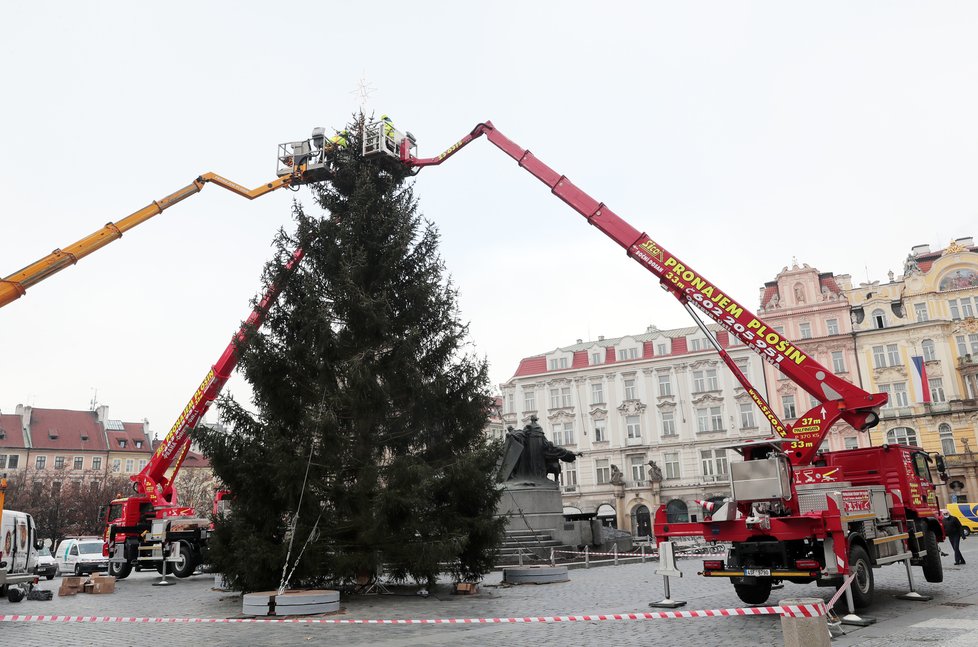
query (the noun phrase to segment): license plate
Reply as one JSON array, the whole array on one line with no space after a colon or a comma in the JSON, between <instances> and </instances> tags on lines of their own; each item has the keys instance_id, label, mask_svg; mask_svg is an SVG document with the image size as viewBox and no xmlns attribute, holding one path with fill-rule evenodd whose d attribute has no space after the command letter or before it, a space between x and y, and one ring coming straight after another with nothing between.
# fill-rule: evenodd
<instances>
[{"instance_id":1,"label":"license plate","mask_svg":"<svg viewBox=\"0 0 978 647\"><path fill-rule=\"evenodd\" d=\"M747 568L749 569L744 569L744 576L767 577L771 577L771 569L751 569Z\"/></svg>"}]
</instances>

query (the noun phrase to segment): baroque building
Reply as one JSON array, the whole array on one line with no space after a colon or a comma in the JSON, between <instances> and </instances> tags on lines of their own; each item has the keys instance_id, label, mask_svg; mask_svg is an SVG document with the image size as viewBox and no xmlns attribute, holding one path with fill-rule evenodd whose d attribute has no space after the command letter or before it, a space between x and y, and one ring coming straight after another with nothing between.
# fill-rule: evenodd
<instances>
[{"instance_id":1,"label":"baroque building","mask_svg":"<svg viewBox=\"0 0 978 647\"><path fill-rule=\"evenodd\" d=\"M727 465L740 457L725 446L740 440L770 436L770 429L743 388L735 380L698 327L662 331L651 325L645 333L573 344L522 360L514 376L502 386L503 425L522 428L535 415L553 443L582 454L575 463L563 464L562 493L566 514L596 514L602 521L640 537L651 535L651 516L660 504L665 504L671 521L703 519L698 500L718 500L729 494ZM760 357L724 331L711 326L719 342L762 393L764 374Z\"/></svg>"},{"instance_id":2,"label":"baroque building","mask_svg":"<svg viewBox=\"0 0 978 647\"><path fill-rule=\"evenodd\" d=\"M951 478L941 495L944 501L978 501L978 476L974 451L978 424L978 248L971 238L959 238L942 250L931 251L929 244L914 246L906 260L902 277L890 274L888 283L865 282L848 291L858 358L865 390L886 392L889 396L880 425L869 432L874 445L897 442L920 445L927 451L945 454Z\"/></svg>"},{"instance_id":3,"label":"baroque building","mask_svg":"<svg viewBox=\"0 0 978 647\"><path fill-rule=\"evenodd\" d=\"M766 283L760 290L760 305L757 313L783 337L792 340L812 358L834 374L856 385L861 382L857 360L849 306L846 296L851 287L850 275L834 275L793 261L792 268L784 267L774 280ZM770 405L783 422L791 424L819 402L772 365L765 363L764 368L771 395ZM870 438L840 420L832 428L821 445L824 450L838 450L869 446Z\"/></svg>"}]
</instances>

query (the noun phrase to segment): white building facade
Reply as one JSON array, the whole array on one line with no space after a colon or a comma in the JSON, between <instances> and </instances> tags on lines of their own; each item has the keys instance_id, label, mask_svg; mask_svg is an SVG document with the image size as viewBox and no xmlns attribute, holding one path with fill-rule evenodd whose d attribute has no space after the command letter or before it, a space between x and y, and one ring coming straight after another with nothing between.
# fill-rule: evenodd
<instances>
[{"instance_id":1,"label":"white building facade","mask_svg":"<svg viewBox=\"0 0 978 647\"><path fill-rule=\"evenodd\" d=\"M671 521L703 519L701 507L696 501L718 499L728 495L728 463L741 459L736 452L724 447L744 439L769 437L773 432L698 327L662 331L652 326L643 334L578 343L522 360L515 376L501 386L504 425L521 428L536 416L552 443L584 454L571 464L563 463L562 494L566 513L595 513L604 521L639 537L651 535L651 517L660 504L666 504ZM761 357L721 330L717 333L719 341L756 388L766 395Z\"/></svg>"}]
</instances>

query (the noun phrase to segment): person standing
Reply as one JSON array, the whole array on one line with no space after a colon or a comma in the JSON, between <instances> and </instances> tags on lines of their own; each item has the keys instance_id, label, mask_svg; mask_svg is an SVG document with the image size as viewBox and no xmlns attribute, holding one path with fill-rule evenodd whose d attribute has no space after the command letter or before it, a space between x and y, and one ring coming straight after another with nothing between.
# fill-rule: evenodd
<instances>
[{"instance_id":1,"label":"person standing","mask_svg":"<svg viewBox=\"0 0 978 647\"><path fill-rule=\"evenodd\" d=\"M943 511L943 525L945 533L953 550L955 559L954 565L963 565L966 563L960 551L959 546L963 531L961 523L957 518L946 511Z\"/></svg>"}]
</instances>

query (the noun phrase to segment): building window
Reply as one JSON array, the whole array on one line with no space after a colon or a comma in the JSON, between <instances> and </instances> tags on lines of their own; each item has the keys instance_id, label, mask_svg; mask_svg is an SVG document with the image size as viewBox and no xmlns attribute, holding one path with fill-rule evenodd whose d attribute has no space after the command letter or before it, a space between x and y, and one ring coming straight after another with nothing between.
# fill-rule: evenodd
<instances>
[{"instance_id":1,"label":"building window","mask_svg":"<svg viewBox=\"0 0 978 647\"><path fill-rule=\"evenodd\" d=\"M514 394L509 393L505 395L504 402L504 413L515 413Z\"/></svg>"},{"instance_id":2,"label":"building window","mask_svg":"<svg viewBox=\"0 0 978 647\"><path fill-rule=\"evenodd\" d=\"M610 483L610 467L608 459L599 459L595 461L596 479L598 485Z\"/></svg>"},{"instance_id":3,"label":"building window","mask_svg":"<svg viewBox=\"0 0 978 647\"><path fill-rule=\"evenodd\" d=\"M658 392L660 397L668 396L672 396L671 381L669 374L658 374Z\"/></svg>"},{"instance_id":4,"label":"building window","mask_svg":"<svg viewBox=\"0 0 978 647\"><path fill-rule=\"evenodd\" d=\"M833 351L831 354L833 366L834 373L842 373L846 372L846 368L844 358L844 353L841 351Z\"/></svg>"},{"instance_id":5,"label":"building window","mask_svg":"<svg viewBox=\"0 0 978 647\"><path fill-rule=\"evenodd\" d=\"M922 349L922 353L924 361L934 361L937 359L935 345L934 341L930 339L923 340L921 345Z\"/></svg>"},{"instance_id":6,"label":"building window","mask_svg":"<svg viewBox=\"0 0 978 647\"><path fill-rule=\"evenodd\" d=\"M908 394L905 382L901 382L892 384L892 393L894 406L903 407L909 406Z\"/></svg>"},{"instance_id":7,"label":"building window","mask_svg":"<svg viewBox=\"0 0 978 647\"><path fill-rule=\"evenodd\" d=\"M917 436L915 430L908 427L900 427L889 430L886 434L886 442L889 444L900 444L916 446L917 444Z\"/></svg>"},{"instance_id":8,"label":"building window","mask_svg":"<svg viewBox=\"0 0 978 647\"><path fill-rule=\"evenodd\" d=\"M701 371L694 371L693 374L694 383L693 388L694 393L704 392L704 391L708 390L708 377L707 375L709 371ZM716 371L714 369L714 380Z\"/></svg>"},{"instance_id":9,"label":"building window","mask_svg":"<svg viewBox=\"0 0 978 647\"><path fill-rule=\"evenodd\" d=\"M18 468L19 464L19 455L9 455L8 460L7 467L10 469L14 469Z\"/></svg>"},{"instance_id":10,"label":"building window","mask_svg":"<svg viewBox=\"0 0 978 647\"><path fill-rule=\"evenodd\" d=\"M591 356L591 365L598 365L603 363L604 358L604 354L600 352L592 352L590 358Z\"/></svg>"},{"instance_id":11,"label":"building window","mask_svg":"<svg viewBox=\"0 0 978 647\"><path fill-rule=\"evenodd\" d=\"M125 469L126 473L132 473L134 470L134 459L126 459Z\"/></svg>"},{"instance_id":12,"label":"building window","mask_svg":"<svg viewBox=\"0 0 978 647\"><path fill-rule=\"evenodd\" d=\"M675 415L673 411L662 411L661 415L662 437L669 437L676 436L677 434L675 422Z\"/></svg>"},{"instance_id":13,"label":"building window","mask_svg":"<svg viewBox=\"0 0 978 647\"><path fill-rule=\"evenodd\" d=\"M858 438L854 436L844 436L844 449L849 450L858 448Z\"/></svg>"},{"instance_id":14,"label":"building window","mask_svg":"<svg viewBox=\"0 0 978 647\"><path fill-rule=\"evenodd\" d=\"M873 354L874 368L879 369L886 367L886 359L885 350L884 346L880 345L881 346L873 346L872 348Z\"/></svg>"},{"instance_id":15,"label":"building window","mask_svg":"<svg viewBox=\"0 0 978 647\"><path fill-rule=\"evenodd\" d=\"M555 445L571 445L575 444L573 423L561 423L553 426L553 441Z\"/></svg>"},{"instance_id":16,"label":"building window","mask_svg":"<svg viewBox=\"0 0 978 647\"><path fill-rule=\"evenodd\" d=\"M624 381L624 395L626 400L633 400L637 399L636 384L636 380L633 378L625 378Z\"/></svg>"},{"instance_id":17,"label":"building window","mask_svg":"<svg viewBox=\"0 0 978 647\"><path fill-rule=\"evenodd\" d=\"M578 484L577 473L577 468L576 463L564 463L562 474L562 480L565 487L574 487Z\"/></svg>"},{"instance_id":18,"label":"building window","mask_svg":"<svg viewBox=\"0 0 978 647\"><path fill-rule=\"evenodd\" d=\"M839 335L839 329L838 320L833 318L826 321L828 334L831 335Z\"/></svg>"},{"instance_id":19,"label":"building window","mask_svg":"<svg viewBox=\"0 0 978 647\"><path fill-rule=\"evenodd\" d=\"M524 391L524 411L536 411L535 398L535 391Z\"/></svg>"},{"instance_id":20,"label":"building window","mask_svg":"<svg viewBox=\"0 0 978 647\"><path fill-rule=\"evenodd\" d=\"M65 456L56 456L54 465L55 469L61 470L65 468Z\"/></svg>"},{"instance_id":21,"label":"building window","mask_svg":"<svg viewBox=\"0 0 978 647\"><path fill-rule=\"evenodd\" d=\"M888 344L886 347L887 351L887 355L889 366L900 366L900 359L899 346L896 344Z\"/></svg>"},{"instance_id":22,"label":"building window","mask_svg":"<svg viewBox=\"0 0 978 647\"><path fill-rule=\"evenodd\" d=\"M886 322L885 313L880 309L875 309L872 314L872 321L874 329L882 329L886 327Z\"/></svg>"},{"instance_id":23,"label":"building window","mask_svg":"<svg viewBox=\"0 0 978 647\"><path fill-rule=\"evenodd\" d=\"M782 402L785 419L793 419L797 418L796 411L795 400L794 395L782 395Z\"/></svg>"},{"instance_id":24,"label":"building window","mask_svg":"<svg viewBox=\"0 0 978 647\"><path fill-rule=\"evenodd\" d=\"M887 403L883 406L886 407L884 408L893 406L892 392L891 385L887 384L877 384L877 387L881 393L885 393L888 397Z\"/></svg>"},{"instance_id":25,"label":"building window","mask_svg":"<svg viewBox=\"0 0 978 647\"><path fill-rule=\"evenodd\" d=\"M92 468L93 470L97 470L101 469L102 459L101 457L93 457L92 460Z\"/></svg>"},{"instance_id":26,"label":"building window","mask_svg":"<svg viewBox=\"0 0 978 647\"><path fill-rule=\"evenodd\" d=\"M641 431L640 416L626 416L626 430L628 439L641 439Z\"/></svg>"},{"instance_id":27,"label":"building window","mask_svg":"<svg viewBox=\"0 0 978 647\"><path fill-rule=\"evenodd\" d=\"M914 305L915 311L915 315L918 322L925 322L929 320L927 308L927 303L917 303Z\"/></svg>"},{"instance_id":28,"label":"building window","mask_svg":"<svg viewBox=\"0 0 978 647\"><path fill-rule=\"evenodd\" d=\"M739 405L740 414L741 428L746 429L751 429L756 428L756 425L754 415L754 405L751 403L743 403Z\"/></svg>"},{"instance_id":29,"label":"building window","mask_svg":"<svg viewBox=\"0 0 978 647\"><path fill-rule=\"evenodd\" d=\"M83 457L74 457L73 462L73 470L82 470L84 461Z\"/></svg>"},{"instance_id":30,"label":"building window","mask_svg":"<svg viewBox=\"0 0 978 647\"><path fill-rule=\"evenodd\" d=\"M645 469L646 467L644 455L632 455L628 457L631 470L631 479L637 484L643 484L645 480Z\"/></svg>"},{"instance_id":31,"label":"building window","mask_svg":"<svg viewBox=\"0 0 978 647\"><path fill-rule=\"evenodd\" d=\"M944 393L942 378L932 378L928 380L930 389L931 401L935 403L942 403L946 401L945 392Z\"/></svg>"},{"instance_id":32,"label":"building window","mask_svg":"<svg viewBox=\"0 0 978 647\"><path fill-rule=\"evenodd\" d=\"M664 356L670 354L669 352L671 344L663 343L658 343L656 346L656 355L660 356Z\"/></svg>"},{"instance_id":33,"label":"building window","mask_svg":"<svg viewBox=\"0 0 978 647\"><path fill-rule=\"evenodd\" d=\"M568 358L564 357L559 358L553 358L549 360L548 365L549 370L553 370L564 369L568 368Z\"/></svg>"},{"instance_id":34,"label":"building window","mask_svg":"<svg viewBox=\"0 0 978 647\"><path fill-rule=\"evenodd\" d=\"M570 387L551 388L551 408L556 408L571 407L571 398Z\"/></svg>"},{"instance_id":35,"label":"building window","mask_svg":"<svg viewBox=\"0 0 978 647\"><path fill-rule=\"evenodd\" d=\"M966 336L960 335L955 337L958 351L958 354L963 357L968 354L974 355L978 354L978 334L971 334Z\"/></svg>"},{"instance_id":36,"label":"building window","mask_svg":"<svg viewBox=\"0 0 978 647\"><path fill-rule=\"evenodd\" d=\"M665 479L680 479L680 461L678 452L673 452L671 453L665 453L664 457Z\"/></svg>"},{"instance_id":37,"label":"building window","mask_svg":"<svg viewBox=\"0 0 978 647\"><path fill-rule=\"evenodd\" d=\"M596 420L594 423L595 442L600 442L607 441L606 428L605 429L606 421L602 420Z\"/></svg>"},{"instance_id":38,"label":"building window","mask_svg":"<svg viewBox=\"0 0 978 647\"><path fill-rule=\"evenodd\" d=\"M603 392L603 383L591 383L592 398L592 403L596 404L605 402Z\"/></svg>"},{"instance_id":39,"label":"building window","mask_svg":"<svg viewBox=\"0 0 978 647\"><path fill-rule=\"evenodd\" d=\"M633 348L621 349L617 350L617 357L619 361L633 360L638 358L637 348L631 347Z\"/></svg>"},{"instance_id":40,"label":"building window","mask_svg":"<svg viewBox=\"0 0 978 647\"><path fill-rule=\"evenodd\" d=\"M811 324L807 322L802 322L799 327L800 331L800 337L803 339L808 339L812 338L812 331Z\"/></svg>"},{"instance_id":41,"label":"building window","mask_svg":"<svg viewBox=\"0 0 978 647\"><path fill-rule=\"evenodd\" d=\"M945 455L952 455L957 453L953 434L950 425L943 423L939 425L939 432L942 448L942 453Z\"/></svg>"},{"instance_id":42,"label":"building window","mask_svg":"<svg viewBox=\"0 0 978 647\"><path fill-rule=\"evenodd\" d=\"M726 477L728 469L727 457L725 449L717 449L713 450L701 450L701 460L704 477L708 480L716 480L717 478Z\"/></svg>"},{"instance_id":43,"label":"building window","mask_svg":"<svg viewBox=\"0 0 978 647\"><path fill-rule=\"evenodd\" d=\"M119 447L124 449L127 445L127 441L124 439L119 439L118 442Z\"/></svg>"},{"instance_id":44,"label":"building window","mask_svg":"<svg viewBox=\"0 0 978 647\"><path fill-rule=\"evenodd\" d=\"M722 408L719 406L696 408L697 420L697 427L699 432L719 431L723 431L722 420Z\"/></svg>"},{"instance_id":45,"label":"building window","mask_svg":"<svg viewBox=\"0 0 978 647\"><path fill-rule=\"evenodd\" d=\"M46 456L37 456L35 462L35 469L40 470L45 469L46 463Z\"/></svg>"},{"instance_id":46,"label":"building window","mask_svg":"<svg viewBox=\"0 0 978 647\"><path fill-rule=\"evenodd\" d=\"M121 470L121 459L113 459L112 464L112 472L120 472Z\"/></svg>"},{"instance_id":47,"label":"building window","mask_svg":"<svg viewBox=\"0 0 978 647\"><path fill-rule=\"evenodd\" d=\"M3 454L1 455L0 456L0 469L3 469L7 468L7 455Z\"/></svg>"},{"instance_id":48,"label":"building window","mask_svg":"<svg viewBox=\"0 0 978 647\"><path fill-rule=\"evenodd\" d=\"M142 448L143 445L143 441L139 440L134 440L135 448L139 449Z\"/></svg>"}]
</instances>

